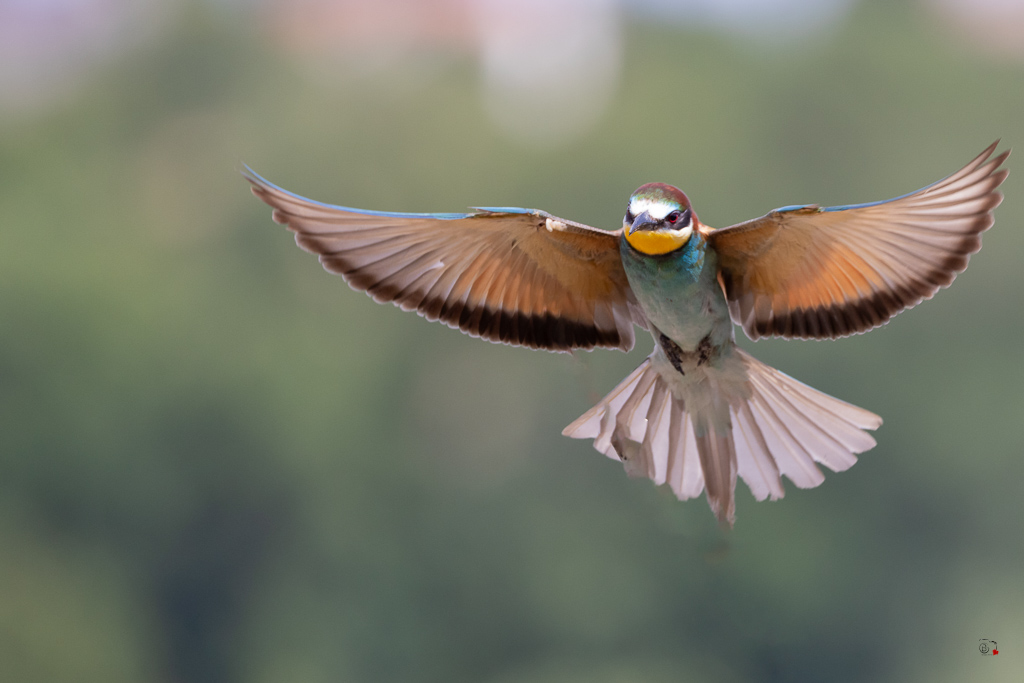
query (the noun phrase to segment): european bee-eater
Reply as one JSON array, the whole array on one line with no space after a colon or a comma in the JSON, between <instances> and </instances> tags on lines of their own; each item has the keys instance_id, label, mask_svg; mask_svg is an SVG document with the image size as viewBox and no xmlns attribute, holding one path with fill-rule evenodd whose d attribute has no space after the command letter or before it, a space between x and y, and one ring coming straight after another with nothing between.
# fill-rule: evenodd
<instances>
[{"instance_id":1,"label":"european bee-eater","mask_svg":"<svg viewBox=\"0 0 1024 683\"><path fill-rule=\"evenodd\" d=\"M296 242L355 289L490 341L556 351L610 347L627 351L634 345L634 324L649 330L656 343L649 357L601 401L562 432L572 438L593 438L596 450L624 463L627 473L667 484L681 500L704 492L719 521L734 522L734 492L738 475L758 500L783 497L782 474L802 489L817 486L825 479L815 462L838 472L846 469L877 442L866 432L882 425L877 415L824 394L754 359L735 345L734 321L754 340L762 336L832 339L870 330L950 284L981 245L980 233L992 225L1008 150L992 158L996 142L961 170L918 191L889 201L824 208L815 205L787 206L750 221L716 230L701 223L684 193L670 184L645 184L630 196L621 231L600 230L535 210L503 207L444 214L378 212L319 203L285 191L246 169L254 194L273 208L273 219L296 233Z\"/></svg>"}]
</instances>

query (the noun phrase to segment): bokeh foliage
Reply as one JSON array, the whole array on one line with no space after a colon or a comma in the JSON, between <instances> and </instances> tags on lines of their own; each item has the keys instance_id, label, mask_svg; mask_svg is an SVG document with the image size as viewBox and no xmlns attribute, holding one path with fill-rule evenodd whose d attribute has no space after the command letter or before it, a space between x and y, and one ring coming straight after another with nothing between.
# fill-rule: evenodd
<instances>
[{"instance_id":1,"label":"bokeh foliage","mask_svg":"<svg viewBox=\"0 0 1024 683\"><path fill-rule=\"evenodd\" d=\"M1024 497L1024 371L1019 314L1024 307L1022 173L1012 174L986 246L949 291L871 334L837 342L741 342L761 358L810 384L884 415L878 446L851 470L775 503L756 504L742 489L735 531L720 532L703 500L683 504L558 432L642 359L650 341L631 354L552 355L482 343L355 294L293 245L236 173L242 162L304 196L371 208L438 211L473 205L526 205L606 228L617 228L627 195L641 183L659 179L685 188L704 222L723 226L792 202L851 203L902 194L950 173L999 136L1009 146L1024 138L1024 67L977 55L910 7L864 3L838 32L797 45L765 45L672 27L630 26L622 89L598 130L561 148L532 150L503 138L484 115L471 62L439 55L414 73L311 79L256 33L217 14L188 13L174 32L107 69L74 100L39 117L10 119L0 129L0 681L291 681L659 682L664 681L1009 681L1024 668ZM1003 643L999 659L976 655L980 636Z\"/></svg>"}]
</instances>

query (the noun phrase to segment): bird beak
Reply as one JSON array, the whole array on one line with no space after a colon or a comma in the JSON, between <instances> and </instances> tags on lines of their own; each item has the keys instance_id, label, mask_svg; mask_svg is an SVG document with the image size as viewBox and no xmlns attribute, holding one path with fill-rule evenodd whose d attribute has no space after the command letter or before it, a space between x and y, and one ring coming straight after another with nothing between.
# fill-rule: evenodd
<instances>
[{"instance_id":1,"label":"bird beak","mask_svg":"<svg viewBox=\"0 0 1024 683\"><path fill-rule=\"evenodd\" d=\"M644 211L635 218L628 231L630 235L639 230L650 229L656 228L659 224L659 222L652 218L648 212Z\"/></svg>"}]
</instances>

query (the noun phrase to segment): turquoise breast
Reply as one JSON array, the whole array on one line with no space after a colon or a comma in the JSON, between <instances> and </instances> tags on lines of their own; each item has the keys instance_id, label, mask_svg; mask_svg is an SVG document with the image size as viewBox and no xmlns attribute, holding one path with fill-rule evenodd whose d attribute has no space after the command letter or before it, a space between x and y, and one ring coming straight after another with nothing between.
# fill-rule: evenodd
<instances>
[{"instance_id":1,"label":"turquoise breast","mask_svg":"<svg viewBox=\"0 0 1024 683\"><path fill-rule=\"evenodd\" d=\"M717 279L717 255L706 249L706 240L696 232L684 247L668 254L655 256L643 254L631 246L624 237L620 239L620 251L625 272L631 287L649 321L684 350L696 349L701 340L710 335L712 344L718 346L731 339L733 334L726 300Z\"/></svg>"}]
</instances>

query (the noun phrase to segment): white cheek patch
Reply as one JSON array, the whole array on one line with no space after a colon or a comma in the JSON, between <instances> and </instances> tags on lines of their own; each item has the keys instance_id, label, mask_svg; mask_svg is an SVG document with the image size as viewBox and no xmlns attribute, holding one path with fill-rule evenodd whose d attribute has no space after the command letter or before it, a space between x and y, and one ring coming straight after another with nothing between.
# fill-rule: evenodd
<instances>
[{"instance_id":1,"label":"white cheek patch","mask_svg":"<svg viewBox=\"0 0 1024 683\"><path fill-rule=\"evenodd\" d=\"M692 223L691 223L679 229L667 231L674 237L684 243L689 239L692 234L693 229L692 227Z\"/></svg>"},{"instance_id":2,"label":"white cheek patch","mask_svg":"<svg viewBox=\"0 0 1024 683\"><path fill-rule=\"evenodd\" d=\"M664 219L670 212L682 209L678 205L667 203L660 201L653 201L647 198L641 197L636 197L631 200L629 207L630 213L635 217L646 210L652 218L659 221Z\"/></svg>"}]
</instances>

